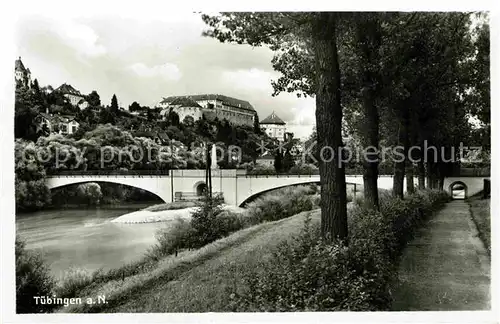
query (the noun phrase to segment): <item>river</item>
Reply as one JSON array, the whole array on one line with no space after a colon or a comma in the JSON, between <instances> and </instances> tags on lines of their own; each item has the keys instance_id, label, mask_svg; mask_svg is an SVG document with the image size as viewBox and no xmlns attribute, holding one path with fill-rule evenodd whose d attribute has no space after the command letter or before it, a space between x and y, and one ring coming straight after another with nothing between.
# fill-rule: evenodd
<instances>
[{"instance_id":1,"label":"river","mask_svg":"<svg viewBox=\"0 0 500 324\"><path fill-rule=\"evenodd\" d=\"M155 233L158 228L168 226L168 222L133 224L112 223L111 220L124 214L142 209L148 205L133 204L119 207L91 209L73 209L49 210L26 214L16 215L16 224L17 234L26 241L26 248L40 252L56 278L61 278L66 270L72 267L83 268L91 271L101 268L105 270L119 267L127 263L140 259L144 254L155 242Z\"/></svg>"}]
</instances>

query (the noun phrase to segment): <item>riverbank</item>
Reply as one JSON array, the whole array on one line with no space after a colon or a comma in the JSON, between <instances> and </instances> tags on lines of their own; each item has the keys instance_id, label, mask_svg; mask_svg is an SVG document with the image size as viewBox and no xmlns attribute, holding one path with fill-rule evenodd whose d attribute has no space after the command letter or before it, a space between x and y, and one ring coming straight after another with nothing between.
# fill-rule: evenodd
<instances>
[{"instance_id":1,"label":"riverbank","mask_svg":"<svg viewBox=\"0 0 500 324\"><path fill-rule=\"evenodd\" d=\"M132 224L160 222L173 221L178 218L186 220L191 220L191 214L196 211L198 207L184 207L183 209L181 204L175 203L172 205L168 204L164 204L156 206L152 206L141 210L123 215L111 221L111 222L116 223ZM228 205L223 205L221 209L236 213L243 213L246 209Z\"/></svg>"},{"instance_id":2,"label":"riverbank","mask_svg":"<svg viewBox=\"0 0 500 324\"><path fill-rule=\"evenodd\" d=\"M303 227L306 216L311 215L312 223L319 223L320 215L319 209L276 221L259 224L236 232L229 236L209 244L197 250L179 252L177 256L171 255L164 258L153 268L135 275L108 281L104 284L87 287L79 296L89 296L106 295L108 303L104 305L74 305L58 310L62 312L183 312L230 311L231 295L226 292L243 280L242 272L247 268L256 266L265 259L270 258L278 245L285 240L299 234Z\"/></svg>"}]
</instances>

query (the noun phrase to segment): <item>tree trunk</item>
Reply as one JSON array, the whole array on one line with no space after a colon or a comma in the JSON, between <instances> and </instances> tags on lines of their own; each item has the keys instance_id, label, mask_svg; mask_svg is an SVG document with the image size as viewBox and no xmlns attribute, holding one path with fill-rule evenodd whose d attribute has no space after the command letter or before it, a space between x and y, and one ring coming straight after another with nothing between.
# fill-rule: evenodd
<instances>
[{"instance_id":1,"label":"tree trunk","mask_svg":"<svg viewBox=\"0 0 500 324\"><path fill-rule=\"evenodd\" d=\"M360 63L359 67L362 81L362 105L364 121L361 133L362 137L362 143L365 148L373 148L377 151L369 151L374 154L367 155L367 159L363 161L364 203L367 208L379 210L378 183L378 175L379 155L378 151L379 145L379 115L378 108L375 103L376 89L378 76L378 72L373 70L380 43L380 35L379 22L375 19L367 18L367 21L358 23L357 28L357 36L360 47Z\"/></svg>"},{"instance_id":2,"label":"tree trunk","mask_svg":"<svg viewBox=\"0 0 500 324\"><path fill-rule=\"evenodd\" d=\"M342 114L340 80L340 74L336 35L336 14L331 12L318 13L313 28L312 39L315 59L316 75L316 115L318 146L323 153L319 160L319 167L321 183L321 234L327 241L342 240L347 244L348 233L347 220L345 168L338 160L342 145L342 137L341 130Z\"/></svg>"},{"instance_id":3,"label":"tree trunk","mask_svg":"<svg viewBox=\"0 0 500 324\"><path fill-rule=\"evenodd\" d=\"M420 159L417 163L418 184L418 188L421 190L425 189L425 167L424 162Z\"/></svg>"},{"instance_id":4,"label":"tree trunk","mask_svg":"<svg viewBox=\"0 0 500 324\"><path fill-rule=\"evenodd\" d=\"M398 145L403 147L403 151L404 157L400 158L398 157L400 161L394 163L393 193L393 195L402 199L403 199L404 189L405 170L407 157L408 145L409 138L408 135L408 113L406 105L408 103L404 102L396 109L401 112L400 119L400 126L398 134Z\"/></svg>"},{"instance_id":5,"label":"tree trunk","mask_svg":"<svg viewBox=\"0 0 500 324\"><path fill-rule=\"evenodd\" d=\"M414 176L414 172L413 167L411 164L407 169L406 173L407 189L407 193L410 194L414 193L415 191Z\"/></svg>"}]
</instances>

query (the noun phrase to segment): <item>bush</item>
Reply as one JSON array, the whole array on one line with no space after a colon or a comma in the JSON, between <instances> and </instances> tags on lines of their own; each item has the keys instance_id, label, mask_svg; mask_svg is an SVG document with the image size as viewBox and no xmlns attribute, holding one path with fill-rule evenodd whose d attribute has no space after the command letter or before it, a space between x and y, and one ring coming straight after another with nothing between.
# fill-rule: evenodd
<instances>
[{"instance_id":1,"label":"bush","mask_svg":"<svg viewBox=\"0 0 500 324\"><path fill-rule=\"evenodd\" d=\"M192 218L190 222L183 219L176 219L173 224L167 228L159 230L156 235L157 243L147 254L150 259L157 260L164 256L173 254L183 249L189 249L201 247L240 229L244 226L243 218L238 214L228 211L223 211L221 206L222 200L220 197L205 197L197 210L192 214Z\"/></svg>"},{"instance_id":2,"label":"bush","mask_svg":"<svg viewBox=\"0 0 500 324\"><path fill-rule=\"evenodd\" d=\"M65 272L64 276L54 289L55 295L62 298L72 298L77 296L81 289L90 285L99 276L101 272L99 271L92 273L84 269L79 268L71 268Z\"/></svg>"},{"instance_id":3,"label":"bush","mask_svg":"<svg viewBox=\"0 0 500 324\"><path fill-rule=\"evenodd\" d=\"M42 297L40 296L52 297L52 292L55 282L43 260L40 255L32 252L25 249L25 243L17 238L15 244L16 270L16 313L45 313L50 312L57 306L52 304L45 304L37 303L34 297Z\"/></svg>"},{"instance_id":4,"label":"bush","mask_svg":"<svg viewBox=\"0 0 500 324\"><path fill-rule=\"evenodd\" d=\"M411 232L427 217L449 199L448 195L440 191L427 190L415 193L404 200L392 197L387 193L381 193L381 212L366 209L356 204L350 211L348 222L349 230L349 246L339 243L331 244L323 242L319 234L318 226L311 226L309 217L306 220L304 229L299 236L281 244L270 259L262 262L259 267L247 270L243 279L244 285L233 292L232 307L234 311L364 311L389 310L391 303L390 285L397 276L397 256L407 241L406 235Z\"/></svg>"},{"instance_id":5,"label":"bush","mask_svg":"<svg viewBox=\"0 0 500 324\"><path fill-rule=\"evenodd\" d=\"M311 194L314 190L309 187L291 187L278 190L263 197L252 203L244 214L235 213L222 209L222 197L205 197L201 202L197 203L199 208L192 214L191 222L181 219L176 219L173 224L167 228L159 230L156 235L157 243L147 254L148 258L156 260L164 256L176 253L180 250L198 248L246 227L254 225L264 221L276 220L294 215L303 211L311 210L315 207L313 198Z\"/></svg>"},{"instance_id":6,"label":"bush","mask_svg":"<svg viewBox=\"0 0 500 324\"><path fill-rule=\"evenodd\" d=\"M192 245L191 240L194 233L194 229L188 221L179 218L174 221L172 225L166 228L158 230L156 234L157 244L148 252L148 256L154 259L158 259L163 256L170 255L182 249L188 248Z\"/></svg>"},{"instance_id":7,"label":"bush","mask_svg":"<svg viewBox=\"0 0 500 324\"><path fill-rule=\"evenodd\" d=\"M209 197L208 195L203 197L196 210L192 213L192 217L190 225L193 229L193 235L190 243L190 247L195 248L201 247L222 237L217 226L218 223L216 219L217 215L222 212L222 208L223 198L220 196Z\"/></svg>"},{"instance_id":8,"label":"bush","mask_svg":"<svg viewBox=\"0 0 500 324\"><path fill-rule=\"evenodd\" d=\"M313 190L307 186L302 186L298 187L289 187L277 190L271 193L265 195L255 201L248 204L247 207L247 222L253 224L260 223L264 221L273 221L289 217L304 211L308 211L314 209L313 194L312 196Z\"/></svg>"}]
</instances>

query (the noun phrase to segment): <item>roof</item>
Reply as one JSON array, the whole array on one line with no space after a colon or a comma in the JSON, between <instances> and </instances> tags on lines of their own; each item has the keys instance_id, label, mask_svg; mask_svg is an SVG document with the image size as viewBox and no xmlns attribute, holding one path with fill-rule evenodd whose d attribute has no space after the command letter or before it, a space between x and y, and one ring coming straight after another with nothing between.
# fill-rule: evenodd
<instances>
[{"instance_id":1,"label":"roof","mask_svg":"<svg viewBox=\"0 0 500 324\"><path fill-rule=\"evenodd\" d=\"M71 115L58 115L48 114L43 112L38 115L52 122L56 122L57 121L67 123L73 121L74 121L78 122L75 120L75 116Z\"/></svg>"},{"instance_id":2,"label":"roof","mask_svg":"<svg viewBox=\"0 0 500 324\"><path fill-rule=\"evenodd\" d=\"M189 97L175 97L173 100L168 103L168 104L173 106L188 107L193 107L202 108L197 102Z\"/></svg>"},{"instance_id":3,"label":"roof","mask_svg":"<svg viewBox=\"0 0 500 324\"><path fill-rule=\"evenodd\" d=\"M134 137L139 137L154 138L158 135L157 134L153 132L149 131L137 131L132 133Z\"/></svg>"},{"instance_id":4,"label":"roof","mask_svg":"<svg viewBox=\"0 0 500 324\"><path fill-rule=\"evenodd\" d=\"M266 160L270 159L274 159L275 158L271 153L267 152L265 154L257 158L257 160L268 159Z\"/></svg>"},{"instance_id":5,"label":"roof","mask_svg":"<svg viewBox=\"0 0 500 324\"><path fill-rule=\"evenodd\" d=\"M160 139L164 141L168 141L170 140L167 134L168 133L162 132L158 132L158 134L157 134Z\"/></svg>"},{"instance_id":6,"label":"roof","mask_svg":"<svg viewBox=\"0 0 500 324\"><path fill-rule=\"evenodd\" d=\"M260 124L272 124L285 125L286 123L280 118L276 115L274 111L273 111L271 115L270 115L266 118L264 120L260 121Z\"/></svg>"},{"instance_id":7,"label":"roof","mask_svg":"<svg viewBox=\"0 0 500 324\"><path fill-rule=\"evenodd\" d=\"M83 97L83 95L77 90L72 86L68 84L64 83L59 87L55 90L64 94L70 94Z\"/></svg>"},{"instance_id":8,"label":"roof","mask_svg":"<svg viewBox=\"0 0 500 324\"><path fill-rule=\"evenodd\" d=\"M50 120L52 116L50 114L44 113L39 113L39 116L41 116L46 119L49 119Z\"/></svg>"},{"instance_id":9,"label":"roof","mask_svg":"<svg viewBox=\"0 0 500 324\"><path fill-rule=\"evenodd\" d=\"M21 60L21 57L19 57L15 62L15 70L27 71L26 70L26 69L23 64Z\"/></svg>"},{"instance_id":10,"label":"roof","mask_svg":"<svg viewBox=\"0 0 500 324\"><path fill-rule=\"evenodd\" d=\"M247 101L227 96L218 94L202 94L198 95L173 96L165 98L160 103L169 103L176 99L181 97L185 98L189 98L195 101L210 100L217 100L221 101L226 105L236 107L255 112L255 110L251 104Z\"/></svg>"}]
</instances>

